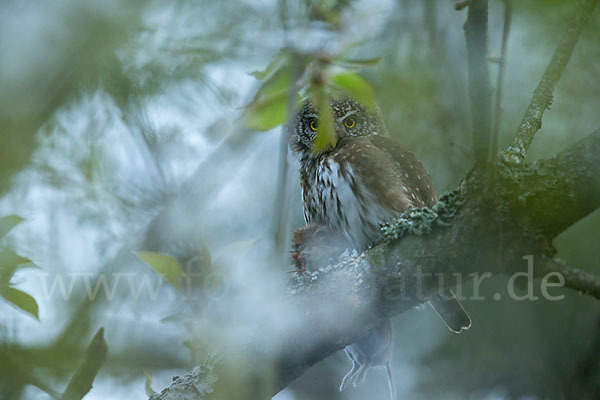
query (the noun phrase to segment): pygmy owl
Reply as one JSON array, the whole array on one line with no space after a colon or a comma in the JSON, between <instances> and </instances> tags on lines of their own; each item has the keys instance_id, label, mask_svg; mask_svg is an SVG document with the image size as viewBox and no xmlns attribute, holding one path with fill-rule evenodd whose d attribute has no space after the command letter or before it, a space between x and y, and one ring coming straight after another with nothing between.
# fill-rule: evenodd
<instances>
[{"instance_id":1,"label":"pygmy owl","mask_svg":"<svg viewBox=\"0 0 600 400\"><path fill-rule=\"evenodd\" d=\"M368 108L351 98L346 97L329 101L335 132L335 144L315 152L315 140L319 131L319 115L310 102L305 102L297 113L289 122L287 128L290 149L297 155L300 166L300 179L305 220L309 224L326 226L336 232L341 232L348 242L357 250L363 250L381 238L380 224L398 216L411 206L422 207L432 207L437 201L431 180L426 170L413 154L391 139L377 107ZM341 390L349 383L358 384L363 380L366 370L372 365L384 365L387 369L391 392L395 393L390 366L392 343L391 324L386 320L356 343L346 348L346 353L352 362L352 368L342 381ZM458 332L470 326L470 318L454 297L436 296L429 302L451 331Z\"/></svg>"},{"instance_id":2,"label":"pygmy owl","mask_svg":"<svg viewBox=\"0 0 600 400\"><path fill-rule=\"evenodd\" d=\"M313 145L319 128L319 115L307 101L292 121L288 130L291 149L297 153L300 163L300 175L305 219L307 223L324 224L335 230L340 230L359 250L377 241L381 234L379 224L397 216L411 205L421 207L435 205L436 198L430 178L423 166L414 155L389 138L387 130L377 108L368 110L352 98L331 102L337 145L315 154Z\"/></svg>"}]
</instances>

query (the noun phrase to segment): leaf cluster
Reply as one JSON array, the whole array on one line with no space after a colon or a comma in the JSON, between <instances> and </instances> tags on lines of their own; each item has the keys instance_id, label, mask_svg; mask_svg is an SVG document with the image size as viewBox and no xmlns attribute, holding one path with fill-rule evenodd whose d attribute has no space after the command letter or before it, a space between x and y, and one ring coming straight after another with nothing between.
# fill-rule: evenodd
<instances>
[{"instance_id":1,"label":"leaf cluster","mask_svg":"<svg viewBox=\"0 0 600 400\"><path fill-rule=\"evenodd\" d=\"M12 249L8 247L0 247L0 296L7 302L13 305L19 309L39 319L39 308L35 299L27 293L14 287L14 275L18 269L28 266L35 266L30 260L21 256ZM14 227L24 220L16 215L10 215L0 218L0 240L4 238Z\"/></svg>"},{"instance_id":2,"label":"leaf cluster","mask_svg":"<svg viewBox=\"0 0 600 400\"><path fill-rule=\"evenodd\" d=\"M261 82L253 99L245 108L243 119L246 126L252 130L263 131L270 130L284 123L303 101L310 101L320 115L319 129L316 140L315 152L335 143L333 120L328 104L332 98L348 96L352 97L369 108L374 106L374 91L370 84L357 72L361 67L376 65L380 59L350 59L346 55L302 54L294 53L286 49L276 55L270 64L264 70L251 73Z\"/></svg>"}]
</instances>

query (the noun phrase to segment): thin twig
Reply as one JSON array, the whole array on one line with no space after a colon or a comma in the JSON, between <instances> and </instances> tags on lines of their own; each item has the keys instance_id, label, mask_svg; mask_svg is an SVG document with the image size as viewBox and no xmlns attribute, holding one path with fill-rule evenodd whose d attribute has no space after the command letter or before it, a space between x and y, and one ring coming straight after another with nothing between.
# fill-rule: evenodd
<instances>
[{"instance_id":1,"label":"thin twig","mask_svg":"<svg viewBox=\"0 0 600 400\"><path fill-rule=\"evenodd\" d=\"M437 42L436 8L433 0L425 0L423 4L424 6L424 23L426 27L428 35L430 49L432 50L435 49Z\"/></svg>"},{"instance_id":2,"label":"thin twig","mask_svg":"<svg viewBox=\"0 0 600 400\"><path fill-rule=\"evenodd\" d=\"M542 117L545 110L549 108L552 103L554 90L570 58L576 43L583 29L588 23L599 0L580 0L573 18L569 24L548 65L539 84L535 90L531 101L519 126L515 139L506 152L507 161L518 162L523 161L536 133L542 126Z\"/></svg>"},{"instance_id":3,"label":"thin twig","mask_svg":"<svg viewBox=\"0 0 600 400\"><path fill-rule=\"evenodd\" d=\"M550 259L550 258L545 261L544 269L546 273L551 272L556 272L562 275L565 281L564 286L578 291L583 294L592 296L600 300L600 276L595 275L578 269L569 267L562 259Z\"/></svg>"},{"instance_id":4,"label":"thin twig","mask_svg":"<svg viewBox=\"0 0 600 400\"><path fill-rule=\"evenodd\" d=\"M498 149L498 143L499 129L502 111L502 93L507 57L507 45L511 26L512 14L512 0L504 0L505 8L503 30L500 57L498 67L498 74L496 88L495 105L495 109L491 136L490 151L488 155L488 184L493 187L495 179L495 168Z\"/></svg>"},{"instance_id":5,"label":"thin twig","mask_svg":"<svg viewBox=\"0 0 600 400\"><path fill-rule=\"evenodd\" d=\"M485 162L489 149L491 118L491 88L487 60L488 47L487 42L488 0L472 0L469 5L467 21L464 26L467 47L469 92L471 108L474 161L480 165Z\"/></svg>"},{"instance_id":6,"label":"thin twig","mask_svg":"<svg viewBox=\"0 0 600 400\"><path fill-rule=\"evenodd\" d=\"M470 1L471 0L466 0L464 1L460 1L456 3L455 4L455 10L457 10L458 11L463 9L469 5Z\"/></svg>"},{"instance_id":7,"label":"thin twig","mask_svg":"<svg viewBox=\"0 0 600 400\"><path fill-rule=\"evenodd\" d=\"M592 296L600 300L600 276L599 276L568 266L563 260L554 258L547 258L544 263L544 273L556 272L563 276L564 280L564 286L577 291L583 294Z\"/></svg>"},{"instance_id":8,"label":"thin twig","mask_svg":"<svg viewBox=\"0 0 600 400\"><path fill-rule=\"evenodd\" d=\"M277 178L276 195L274 207L274 218L273 222L274 240L274 245L277 258L284 253L284 249L287 242L287 233L289 209L289 194L287 178L289 167L289 163L287 159L288 152L287 147L287 142L286 131L282 127L281 133L279 149L278 174Z\"/></svg>"},{"instance_id":9,"label":"thin twig","mask_svg":"<svg viewBox=\"0 0 600 400\"><path fill-rule=\"evenodd\" d=\"M284 125L281 130L279 150L278 173L274 208L273 233L275 256L279 259L276 261L281 262L285 254L284 250L288 241L288 226L290 187L290 183L287 178L290 169L288 159L288 146L287 133ZM292 52L289 62L292 70L287 105L287 113L289 119L295 111L296 91L296 83L299 73L295 54ZM279 0L279 8L285 44L289 49L287 6L287 0Z\"/></svg>"}]
</instances>

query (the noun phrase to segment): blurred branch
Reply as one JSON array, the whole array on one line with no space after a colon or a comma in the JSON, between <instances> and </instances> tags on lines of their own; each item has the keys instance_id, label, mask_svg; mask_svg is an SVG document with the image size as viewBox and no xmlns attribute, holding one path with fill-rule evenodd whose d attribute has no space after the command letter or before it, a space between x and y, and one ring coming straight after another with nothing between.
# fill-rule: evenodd
<instances>
[{"instance_id":1,"label":"blurred branch","mask_svg":"<svg viewBox=\"0 0 600 400\"><path fill-rule=\"evenodd\" d=\"M288 147L288 140L284 124L281 128L280 137L277 183L274 209L274 217L273 224L275 253L278 262L282 261L284 256L288 237L289 203L290 191L290 186L287 178L289 174ZM292 70L288 91L287 102L287 120L295 113L297 92L296 83L301 72L297 62L295 62L296 55L292 52L290 65ZM289 36L287 0L279 0L278 4L284 37L285 45L289 48Z\"/></svg>"},{"instance_id":2,"label":"blurred branch","mask_svg":"<svg viewBox=\"0 0 600 400\"><path fill-rule=\"evenodd\" d=\"M519 162L524 159L536 133L541 128L543 112L551 106L553 99L553 92L570 58L576 43L583 29L589 21L599 0L579 0L573 19L570 22L545 71L540 82L535 90L531 101L520 124L515 138L512 144L507 150L508 161Z\"/></svg>"},{"instance_id":3,"label":"blurred branch","mask_svg":"<svg viewBox=\"0 0 600 400\"><path fill-rule=\"evenodd\" d=\"M64 393L61 400L80 400L91 390L93 382L100 368L104 362L108 351L107 344L103 336L104 328L100 328L92 340L79 367L75 372Z\"/></svg>"},{"instance_id":4,"label":"blurred branch","mask_svg":"<svg viewBox=\"0 0 600 400\"><path fill-rule=\"evenodd\" d=\"M437 26L436 9L434 0L426 0L423 2L424 12L424 23L427 31L429 42L429 46L432 51L436 48L437 44Z\"/></svg>"},{"instance_id":5,"label":"blurred branch","mask_svg":"<svg viewBox=\"0 0 600 400\"><path fill-rule=\"evenodd\" d=\"M160 393L153 396L152 400L183 399L248 398L248 383L260 379L261 369L275 362L277 374L270 389L273 395L283 389L311 366L356 340L379 321L411 309L439 292L441 286L454 286L483 273L510 274L526 269L525 255L534 255L537 272L554 271L564 273L566 286L596 295L598 278L547 261L553 252L551 241L559 233L600 207L600 165L596 158L600 151L600 129L577 144L549 159L530 164L499 164L498 170L497 200L491 211L487 202L485 176L473 170L455 190L442 196L434 209L412 209L385 227L386 241L356 257L348 257L336 265L298 276L291 287L289 296L281 300L297 310L292 323L271 328L259 323L254 332L246 332L239 346L222 355L219 362L211 359ZM272 314L276 311L264 310L270 315L259 315L257 321L281 321L285 316ZM207 382L213 382L208 390L203 384ZM194 382L204 382L199 390ZM501 258L502 263L489 262Z\"/></svg>"},{"instance_id":6,"label":"blurred branch","mask_svg":"<svg viewBox=\"0 0 600 400\"><path fill-rule=\"evenodd\" d=\"M278 167L276 196L273 211L274 218L273 224L275 251L279 261L282 261L279 257L285 253L285 248L287 244L290 194L290 185L287 179L289 174L288 149L288 140L285 128L282 126L280 134L279 156ZM288 116L293 115L295 108L295 102L296 96L295 85L292 85L290 100L288 100Z\"/></svg>"},{"instance_id":7,"label":"blurred branch","mask_svg":"<svg viewBox=\"0 0 600 400\"><path fill-rule=\"evenodd\" d=\"M502 91L506 66L508 37L510 32L512 17L512 0L504 0L505 8L501 49L498 70L494 111L493 118L493 123L488 158L488 164L489 168L488 175L488 181L492 187L495 180L495 167L497 158L499 130L502 111Z\"/></svg>"},{"instance_id":8,"label":"blurred branch","mask_svg":"<svg viewBox=\"0 0 600 400\"><path fill-rule=\"evenodd\" d=\"M455 10L459 11L463 9L468 6L469 6L470 2L470 0L463 0L465 1L460 1L455 3L455 7L454 5Z\"/></svg>"},{"instance_id":9,"label":"blurred branch","mask_svg":"<svg viewBox=\"0 0 600 400\"><path fill-rule=\"evenodd\" d=\"M38 143L37 133L52 117L59 109L87 91L96 90L99 82L106 73L106 59L110 59L116 49L128 40L139 28L138 20L143 6L143 2L132 2L119 9L118 13L100 13L88 4L70 7L56 23L64 29L64 36L59 35L48 49L55 56L47 59L47 64L34 65L30 68L24 68L9 82L2 82L3 86L0 101L3 105L0 109L0 130L2 134L2 146L0 146L0 195L9 188L12 176L26 166ZM21 46L19 42L22 38L15 37L17 50ZM61 38L69 38L63 44L58 44ZM4 57L13 57L10 53Z\"/></svg>"},{"instance_id":10,"label":"blurred branch","mask_svg":"<svg viewBox=\"0 0 600 400\"><path fill-rule=\"evenodd\" d=\"M473 143L473 149L476 163L481 165L485 160L490 148L491 116L491 88L487 60L488 51L487 38L488 12L488 0L472 0L469 5L467 20L464 26L467 50L467 57L469 92L471 111Z\"/></svg>"}]
</instances>

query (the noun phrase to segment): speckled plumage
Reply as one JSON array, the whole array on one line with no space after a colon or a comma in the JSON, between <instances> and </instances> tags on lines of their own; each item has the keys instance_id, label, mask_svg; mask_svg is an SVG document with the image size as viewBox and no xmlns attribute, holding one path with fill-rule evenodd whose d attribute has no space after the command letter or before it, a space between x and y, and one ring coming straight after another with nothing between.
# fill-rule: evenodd
<instances>
[{"instance_id":1,"label":"speckled plumage","mask_svg":"<svg viewBox=\"0 0 600 400\"><path fill-rule=\"evenodd\" d=\"M338 144L333 148L314 154L313 143L317 133L310 129L310 121L318 118L318 114L307 101L287 128L291 149L298 154L300 163L300 175L305 219L307 223L324 224L335 230L342 231L349 241L358 249L363 249L381 237L379 225L394 218L411 206L423 207L435 205L436 199L431 180L424 167L413 154L388 137L387 130L377 109L368 110L351 98L330 103ZM348 128L343 122L348 118L355 118L355 126Z\"/></svg>"}]
</instances>

